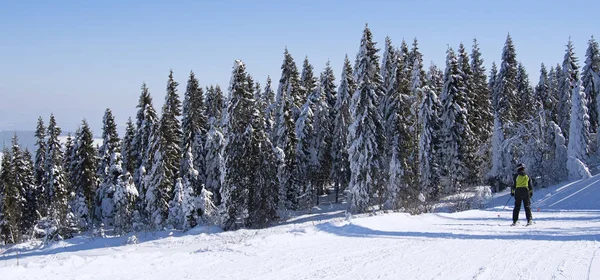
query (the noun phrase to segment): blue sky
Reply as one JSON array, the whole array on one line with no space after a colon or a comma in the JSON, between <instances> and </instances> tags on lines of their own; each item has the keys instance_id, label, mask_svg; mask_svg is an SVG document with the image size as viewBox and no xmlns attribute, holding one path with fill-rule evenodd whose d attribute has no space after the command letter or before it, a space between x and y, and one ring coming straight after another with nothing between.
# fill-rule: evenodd
<instances>
[{"instance_id":1,"label":"blue sky","mask_svg":"<svg viewBox=\"0 0 600 280\"><path fill-rule=\"evenodd\" d=\"M397 46L403 38L410 42L417 36L426 66L432 61L443 67L447 45L456 48L461 41L470 48L473 37L478 39L488 70L492 61L499 61L504 41L508 32L513 37L519 60L525 64L533 82L537 81L540 63L553 64L562 62L566 42L571 36L578 55L583 58L588 39L598 31L598 15L600 4L596 1L364 1L346 0L312 1L133 1L0 1L0 33L3 37L0 47L0 130L33 130L40 114L46 121L52 111L65 131L74 131L83 117L87 118L96 135L100 135L102 115L107 106L112 109L121 130L128 117L134 117L141 84L147 82L158 110L162 106L169 69L174 69L176 80L180 83L179 92L182 96L190 69L195 72L202 85L219 84L226 90L234 59L244 60L251 75L263 85L269 74L275 82L279 79L284 47L288 47L299 67L306 55L319 73L330 59L338 80L345 53L354 61L364 24L368 23L380 48L388 35Z\"/></svg>"}]
</instances>

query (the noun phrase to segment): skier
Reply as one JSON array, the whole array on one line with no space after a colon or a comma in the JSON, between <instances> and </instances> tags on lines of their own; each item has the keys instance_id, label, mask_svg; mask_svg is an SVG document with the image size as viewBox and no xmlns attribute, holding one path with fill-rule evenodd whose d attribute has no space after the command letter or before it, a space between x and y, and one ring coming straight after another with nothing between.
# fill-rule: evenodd
<instances>
[{"instance_id":1,"label":"skier","mask_svg":"<svg viewBox=\"0 0 600 280\"><path fill-rule=\"evenodd\" d=\"M513 223L510 225L512 226L516 225L519 215L521 204L523 202L526 214L527 221L527 225L531 225L532 223L531 202L531 198L533 194L533 190L531 178L527 175L525 171L525 167L522 163L517 166L517 173L514 178L514 184L511 188L511 196L514 196L515 200L515 205L513 211Z\"/></svg>"}]
</instances>

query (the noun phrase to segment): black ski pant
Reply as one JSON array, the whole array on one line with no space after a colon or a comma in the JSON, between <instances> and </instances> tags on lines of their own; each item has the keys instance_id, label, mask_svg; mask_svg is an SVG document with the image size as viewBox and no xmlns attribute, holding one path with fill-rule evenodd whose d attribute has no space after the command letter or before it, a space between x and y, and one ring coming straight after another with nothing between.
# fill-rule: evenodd
<instances>
[{"instance_id":1,"label":"black ski pant","mask_svg":"<svg viewBox=\"0 0 600 280\"><path fill-rule=\"evenodd\" d=\"M515 189L515 205L513 211L513 222L517 223L516 222L518 219L521 206L522 201L523 202L525 209L527 221L531 221L532 217L531 208L531 202L528 188L522 187L520 187Z\"/></svg>"}]
</instances>

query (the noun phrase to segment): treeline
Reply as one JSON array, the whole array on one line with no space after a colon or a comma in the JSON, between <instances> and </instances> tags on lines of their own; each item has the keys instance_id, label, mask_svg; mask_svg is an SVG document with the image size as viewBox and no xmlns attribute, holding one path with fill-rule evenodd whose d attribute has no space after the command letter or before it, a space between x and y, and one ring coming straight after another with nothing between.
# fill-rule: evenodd
<instances>
[{"instance_id":1,"label":"treeline","mask_svg":"<svg viewBox=\"0 0 600 280\"><path fill-rule=\"evenodd\" d=\"M185 230L200 224L220 225L225 229L266 227L279 219L285 211L304 210L315 205L317 196L332 188L346 195L349 210L354 213L383 209L418 213L428 211L428 205L442 195L457 193L469 186L488 183L501 187L509 185L515 164L525 163L531 176L543 185L590 174L586 166L590 151L591 133L597 132L600 59L597 41L590 39L582 74L570 41L562 64L547 69L542 64L538 86L532 87L524 66L518 62L512 39L507 37L499 69L494 63L488 77L476 39L469 52L462 43L456 51L449 47L444 71L432 64L426 70L416 38L410 47L403 41L398 48L387 37L383 51L377 49L370 30L366 26L354 64L346 57L338 85L329 62L318 76L307 58L299 70L291 54L285 49L279 86L275 90L269 77L264 88L247 73L243 62L235 61L227 95L217 86L202 87L192 71L189 76L182 103L171 71L168 79L164 106L159 117L146 84L142 86L135 120L129 119L123 138L119 137L112 112L107 108L103 119L102 144L96 147L89 125L83 120L77 132L62 145L59 140L61 131L51 114L47 127L41 117L36 130L37 148L34 154L21 148L15 135L11 148L4 150L0 175L0 239L7 244L31 238L61 239L82 231L102 232L110 230L119 235L142 230L157 230L167 227Z\"/></svg>"}]
</instances>

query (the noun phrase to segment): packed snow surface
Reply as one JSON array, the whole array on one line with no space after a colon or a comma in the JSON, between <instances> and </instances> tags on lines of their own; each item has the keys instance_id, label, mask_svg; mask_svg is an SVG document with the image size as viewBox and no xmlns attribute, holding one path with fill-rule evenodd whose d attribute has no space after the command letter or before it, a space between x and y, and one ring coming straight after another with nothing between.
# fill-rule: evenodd
<instances>
[{"instance_id":1,"label":"packed snow surface","mask_svg":"<svg viewBox=\"0 0 600 280\"><path fill-rule=\"evenodd\" d=\"M283 224L266 229L223 232L214 227L197 227L186 233L165 231L156 233L137 233L136 237L94 238L82 237L42 246L35 242L12 246L0 247L0 279L600 279L600 175L586 179L536 191L533 206L535 225L526 227L524 211L520 210L520 225L510 228L513 199L504 207L510 196L506 192L496 195L489 208L455 213L432 213L413 216L402 213L395 213L346 217L344 212L330 206L323 206L313 214L299 216Z\"/></svg>"}]
</instances>

